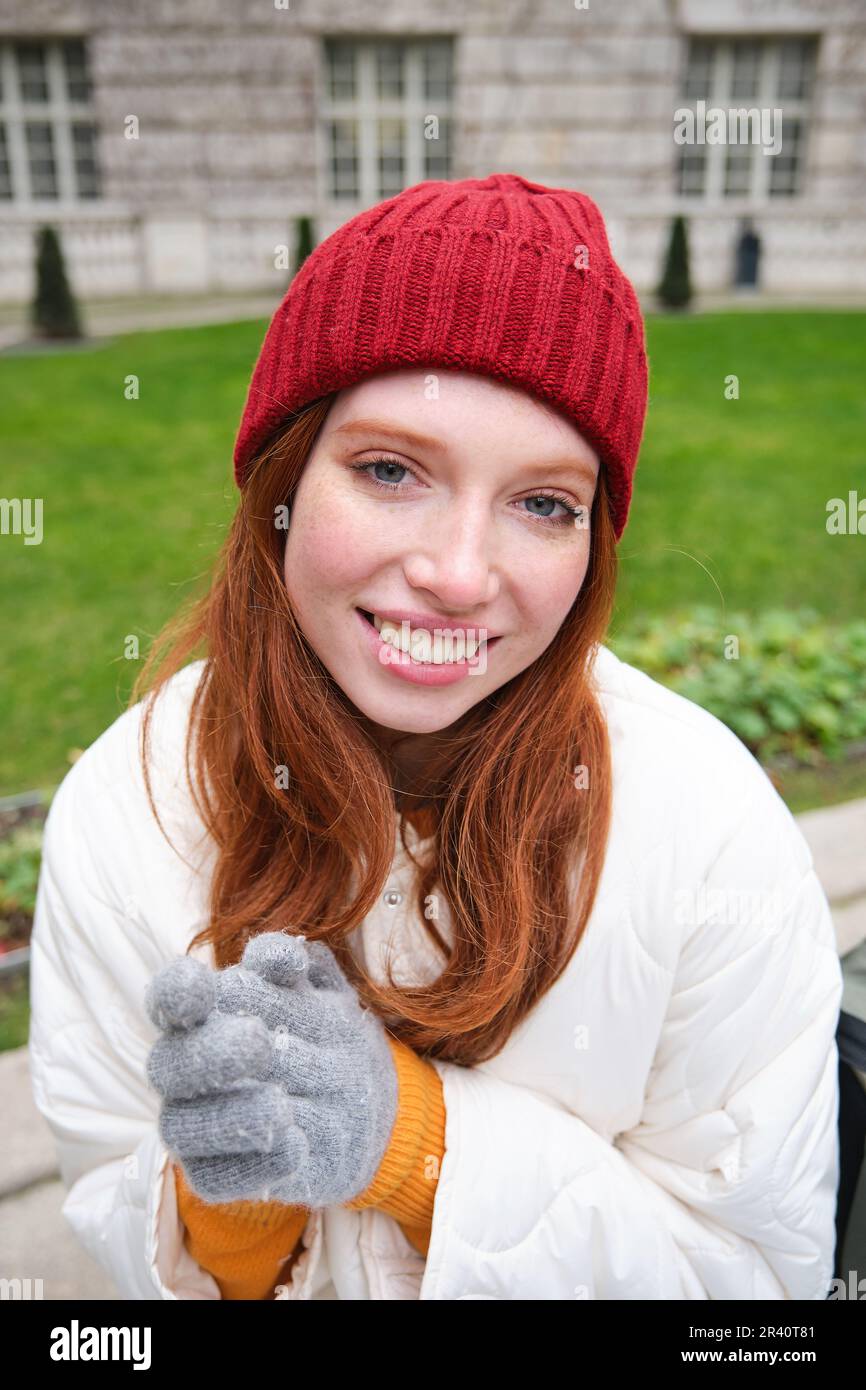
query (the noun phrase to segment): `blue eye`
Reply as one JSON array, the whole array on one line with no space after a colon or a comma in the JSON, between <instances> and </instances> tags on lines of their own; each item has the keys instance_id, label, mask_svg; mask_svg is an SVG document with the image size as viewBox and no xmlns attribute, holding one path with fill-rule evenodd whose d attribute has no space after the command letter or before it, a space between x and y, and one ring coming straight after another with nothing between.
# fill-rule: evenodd
<instances>
[{"instance_id":1,"label":"blue eye","mask_svg":"<svg viewBox=\"0 0 866 1390\"><path fill-rule=\"evenodd\" d=\"M558 517L542 516L535 513L525 512L544 525L558 527L575 525L575 521L583 509L573 505L567 497L553 490L543 490L519 500L523 502L546 500L557 502L565 509L566 515ZM386 482L372 475L369 470L379 467L393 468L415 476L407 465L402 464L399 460L383 456L361 464L350 465L353 471L363 475L376 487L394 493L398 491L403 480Z\"/></svg>"},{"instance_id":2,"label":"blue eye","mask_svg":"<svg viewBox=\"0 0 866 1390\"><path fill-rule=\"evenodd\" d=\"M410 471L407 467L396 460L384 458L379 458L364 464L354 466L355 470L364 473L373 482L381 486L390 488L395 486L395 480L388 482L384 482L380 479L372 476L367 470L371 468L383 466L402 470L404 472Z\"/></svg>"},{"instance_id":3,"label":"blue eye","mask_svg":"<svg viewBox=\"0 0 866 1390\"><path fill-rule=\"evenodd\" d=\"M568 520L572 523L578 514L577 510L571 506L567 499L558 494L544 492L520 500L524 502L547 501L560 503L566 510L568 514ZM538 519L543 520L549 520L557 522L567 520L564 518L555 518L539 515Z\"/></svg>"}]
</instances>

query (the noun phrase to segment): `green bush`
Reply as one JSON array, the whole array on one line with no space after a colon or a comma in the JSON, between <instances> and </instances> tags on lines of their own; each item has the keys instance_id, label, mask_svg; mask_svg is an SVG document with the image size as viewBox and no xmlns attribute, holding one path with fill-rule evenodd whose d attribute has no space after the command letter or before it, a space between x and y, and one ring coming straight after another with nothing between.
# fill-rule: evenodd
<instances>
[{"instance_id":1,"label":"green bush","mask_svg":"<svg viewBox=\"0 0 866 1390\"><path fill-rule=\"evenodd\" d=\"M39 229L37 241L36 270L36 292L31 308L31 322L40 335L47 338L70 339L81 338L82 332L77 305L67 276L59 232L54 227L45 225Z\"/></svg>"},{"instance_id":2,"label":"green bush","mask_svg":"<svg viewBox=\"0 0 866 1390\"><path fill-rule=\"evenodd\" d=\"M700 606L632 621L627 631L609 638L609 646L622 659L714 714L731 728L763 764L785 755L805 764L842 757L847 743L866 737L866 619L833 626L813 610L769 611L760 614L734 613L722 620L715 609ZM735 649L729 638L738 639L738 655L725 655Z\"/></svg>"},{"instance_id":3,"label":"green bush","mask_svg":"<svg viewBox=\"0 0 866 1390\"><path fill-rule=\"evenodd\" d=\"M25 824L16 828L7 838L0 840L0 940L11 935L14 925L13 916L24 911L32 918L35 906L43 832L41 825L37 826Z\"/></svg>"},{"instance_id":4,"label":"green bush","mask_svg":"<svg viewBox=\"0 0 866 1390\"><path fill-rule=\"evenodd\" d=\"M296 247L295 274L299 270L314 248L312 221L308 215L301 215L296 220Z\"/></svg>"},{"instance_id":5,"label":"green bush","mask_svg":"<svg viewBox=\"0 0 866 1390\"><path fill-rule=\"evenodd\" d=\"M685 308L692 299L688 240L685 220L680 214L673 219L662 277L657 290L658 300L666 307L676 309Z\"/></svg>"}]
</instances>

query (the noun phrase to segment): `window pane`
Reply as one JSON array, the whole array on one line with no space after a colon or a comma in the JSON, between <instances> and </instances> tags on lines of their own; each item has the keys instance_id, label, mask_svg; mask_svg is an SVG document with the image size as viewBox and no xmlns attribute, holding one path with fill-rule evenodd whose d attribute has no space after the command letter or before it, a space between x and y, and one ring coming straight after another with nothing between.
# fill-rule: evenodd
<instances>
[{"instance_id":1,"label":"window pane","mask_svg":"<svg viewBox=\"0 0 866 1390\"><path fill-rule=\"evenodd\" d=\"M9 158L6 129L5 125L0 123L0 198L11 199L12 195L11 168Z\"/></svg>"},{"instance_id":2,"label":"window pane","mask_svg":"<svg viewBox=\"0 0 866 1390\"><path fill-rule=\"evenodd\" d=\"M70 100L84 102L89 100L91 94L84 43L81 39L66 40L63 45L63 58L67 93Z\"/></svg>"},{"instance_id":3,"label":"window pane","mask_svg":"<svg viewBox=\"0 0 866 1390\"><path fill-rule=\"evenodd\" d=\"M335 199L372 201L396 195L406 187L410 173L418 179L451 177L453 130L449 103L453 100L452 43L437 37L422 39L380 37L365 39L325 39L327 108L324 113L329 165L330 196Z\"/></svg>"},{"instance_id":4,"label":"window pane","mask_svg":"<svg viewBox=\"0 0 866 1390\"><path fill-rule=\"evenodd\" d=\"M452 92L451 47L440 45L428 45L424 48L422 56L424 95L429 100L447 101L451 99Z\"/></svg>"},{"instance_id":5,"label":"window pane","mask_svg":"<svg viewBox=\"0 0 866 1390\"><path fill-rule=\"evenodd\" d=\"M357 122L349 120L337 120L330 123L331 192L333 197L347 199L359 197L358 166L358 143Z\"/></svg>"},{"instance_id":6,"label":"window pane","mask_svg":"<svg viewBox=\"0 0 866 1390\"><path fill-rule=\"evenodd\" d=\"M96 157L96 133L94 125L83 123L73 123L72 130L76 188L79 196L83 198L98 197L100 192L99 172Z\"/></svg>"},{"instance_id":7,"label":"window pane","mask_svg":"<svg viewBox=\"0 0 866 1390\"><path fill-rule=\"evenodd\" d=\"M726 196L734 196L746 194L750 192L753 156L753 148L742 149L734 147L728 147L726 158L724 192Z\"/></svg>"},{"instance_id":8,"label":"window pane","mask_svg":"<svg viewBox=\"0 0 866 1390\"><path fill-rule=\"evenodd\" d=\"M712 75L716 52L714 43L704 40L691 40L688 49L686 70L683 77L682 92L684 96L691 98L709 98L712 88Z\"/></svg>"},{"instance_id":9,"label":"window pane","mask_svg":"<svg viewBox=\"0 0 866 1390\"><path fill-rule=\"evenodd\" d=\"M446 179L450 178L451 160L451 121L445 118L440 118L438 126L438 139L424 139L424 177L431 179Z\"/></svg>"},{"instance_id":10,"label":"window pane","mask_svg":"<svg viewBox=\"0 0 866 1390\"><path fill-rule=\"evenodd\" d=\"M682 194L690 195L703 193L704 189L706 161L706 150L696 150L684 146L681 151L679 167L679 186L678 191Z\"/></svg>"},{"instance_id":11,"label":"window pane","mask_svg":"<svg viewBox=\"0 0 866 1390\"><path fill-rule=\"evenodd\" d=\"M377 94L380 99L392 99L401 98L404 94L403 65L404 50L401 44L376 44L376 72Z\"/></svg>"},{"instance_id":12,"label":"window pane","mask_svg":"<svg viewBox=\"0 0 866 1390\"><path fill-rule=\"evenodd\" d=\"M48 90L45 45L36 43L19 43L16 48L20 94L23 101L48 101Z\"/></svg>"},{"instance_id":13,"label":"window pane","mask_svg":"<svg viewBox=\"0 0 866 1390\"><path fill-rule=\"evenodd\" d=\"M24 125L30 175L31 195L35 198L56 198L58 194L52 127L46 122L28 122Z\"/></svg>"},{"instance_id":14,"label":"window pane","mask_svg":"<svg viewBox=\"0 0 866 1390\"><path fill-rule=\"evenodd\" d=\"M384 198L400 192L405 185L404 162L404 124L402 120L381 119L377 122L378 130L378 158L379 196Z\"/></svg>"},{"instance_id":15,"label":"window pane","mask_svg":"<svg viewBox=\"0 0 866 1390\"><path fill-rule=\"evenodd\" d=\"M812 39L791 39L782 41L780 45L780 58L778 96L782 98L805 98L809 95L814 69L815 45Z\"/></svg>"},{"instance_id":16,"label":"window pane","mask_svg":"<svg viewBox=\"0 0 866 1390\"><path fill-rule=\"evenodd\" d=\"M356 97L356 81L355 48L351 44L334 42L327 45L328 68L330 97L335 100L350 100Z\"/></svg>"},{"instance_id":17,"label":"window pane","mask_svg":"<svg viewBox=\"0 0 866 1390\"><path fill-rule=\"evenodd\" d=\"M738 41L733 44L733 65L731 94L732 98L754 98L758 92L760 64L763 50L762 44L751 41Z\"/></svg>"},{"instance_id":18,"label":"window pane","mask_svg":"<svg viewBox=\"0 0 866 1390\"><path fill-rule=\"evenodd\" d=\"M770 195L789 195L798 191L801 164L802 142L802 123L796 120L783 118L782 129L782 149L778 155L771 156Z\"/></svg>"}]
</instances>

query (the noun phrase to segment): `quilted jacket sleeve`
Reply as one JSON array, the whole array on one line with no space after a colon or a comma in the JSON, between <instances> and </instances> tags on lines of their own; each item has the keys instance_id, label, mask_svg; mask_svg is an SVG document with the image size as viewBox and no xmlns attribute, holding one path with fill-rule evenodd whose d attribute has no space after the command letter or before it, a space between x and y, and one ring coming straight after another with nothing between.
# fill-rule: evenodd
<instances>
[{"instance_id":1,"label":"quilted jacket sleeve","mask_svg":"<svg viewBox=\"0 0 866 1390\"><path fill-rule=\"evenodd\" d=\"M68 1192L62 1211L83 1246L114 1280L121 1297L132 1299L220 1299L217 1283L191 1259L182 1242L182 1225L173 1211L173 1181L167 1154L157 1133L158 1098L146 1082L145 1063L150 1041L141 1031L142 1001L124 997L122 980L143 978L144 966L132 960L139 948L136 931L106 889L93 858L87 826L95 814L90 756L85 767L76 763L55 794L46 823L32 939L29 1056L34 1099L54 1135L61 1175ZM158 1268L155 1253L158 1233L161 1250Z\"/></svg>"},{"instance_id":2,"label":"quilted jacket sleeve","mask_svg":"<svg viewBox=\"0 0 866 1390\"><path fill-rule=\"evenodd\" d=\"M54 1135L61 1174L67 1193L62 1212L82 1245L113 1279L121 1296L130 1299L215 1299L238 1296L210 1256L221 1242L203 1240L200 1225L186 1229L183 1190L158 1130L159 1097L146 1080L147 1055L157 1032L144 1013L145 984L165 962L165 949L135 915L134 900L149 888L154 901L150 916L159 919L161 905L188 886L185 873L169 879L173 867L140 807L137 788L123 754L132 741L126 730L113 725L108 738L88 749L57 790L46 823L32 939L30 1065L35 1102ZM409 1049L401 1048L401 1122L371 1189L350 1205L357 1209L374 1204L400 1222L411 1244L425 1252L432 1215L431 1184L415 1161L441 1149L444 1124L439 1076ZM280 1298L308 1299L326 1275L321 1212L311 1212L294 1237L295 1257L289 1269L273 1268L282 1281ZM142 862L138 879L132 865Z\"/></svg>"},{"instance_id":3,"label":"quilted jacket sleeve","mask_svg":"<svg viewBox=\"0 0 866 1390\"><path fill-rule=\"evenodd\" d=\"M604 1137L577 1115L531 1089L510 1083L484 1070L438 1062L447 1109L446 1150L438 1186L436 1214L421 1297L428 1298L664 1300L817 1300L825 1298L833 1270L838 1154L837 1023L843 984L830 911L801 832L768 780L762 775L729 838L709 858L702 894L687 924L671 922L680 944L667 1010L646 1084L642 1115L628 1131Z\"/></svg>"}]
</instances>

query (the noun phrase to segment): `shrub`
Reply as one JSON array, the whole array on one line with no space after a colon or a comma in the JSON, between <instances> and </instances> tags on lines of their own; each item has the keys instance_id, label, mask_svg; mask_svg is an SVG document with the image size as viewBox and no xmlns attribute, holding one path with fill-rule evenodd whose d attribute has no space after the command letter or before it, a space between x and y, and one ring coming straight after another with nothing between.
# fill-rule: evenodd
<instances>
[{"instance_id":1,"label":"shrub","mask_svg":"<svg viewBox=\"0 0 866 1390\"><path fill-rule=\"evenodd\" d=\"M43 834L42 825L25 824L16 828L6 839L0 839L0 940L19 934L23 917L32 918L35 906Z\"/></svg>"},{"instance_id":2,"label":"shrub","mask_svg":"<svg viewBox=\"0 0 866 1390\"><path fill-rule=\"evenodd\" d=\"M685 307L692 299L692 291L689 264L689 254L685 220L678 214L673 220L663 274L657 292L660 302L667 307L677 309Z\"/></svg>"},{"instance_id":3,"label":"shrub","mask_svg":"<svg viewBox=\"0 0 866 1390\"><path fill-rule=\"evenodd\" d=\"M301 215L296 220L296 245L295 274L314 249L313 239L312 220L308 215Z\"/></svg>"},{"instance_id":4,"label":"shrub","mask_svg":"<svg viewBox=\"0 0 866 1390\"><path fill-rule=\"evenodd\" d=\"M633 621L627 630L608 641L619 657L717 716L732 729L763 764L785 755L805 764L843 757L847 743L866 737L866 619L834 626L812 609L731 614L721 621L715 609L701 606ZM739 656L726 657L726 640L731 634L739 640Z\"/></svg>"},{"instance_id":5,"label":"shrub","mask_svg":"<svg viewBox=\"0 0 866 1390\"><path fill-rule=\"evenodd\" d=\"M62 250L58 233L53 227L43 226L39 231L36 266L36 292L31 313L31 320L34 327L42 336L50 338L80 338L82 334L76 303L67 278Z\"/></svg>"}]
</instances>

